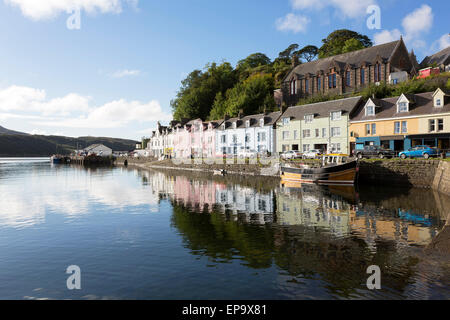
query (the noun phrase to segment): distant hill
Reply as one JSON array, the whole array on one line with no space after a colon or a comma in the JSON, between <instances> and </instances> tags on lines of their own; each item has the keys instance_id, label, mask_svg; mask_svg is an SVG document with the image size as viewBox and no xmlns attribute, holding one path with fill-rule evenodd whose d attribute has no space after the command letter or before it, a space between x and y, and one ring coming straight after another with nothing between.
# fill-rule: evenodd
<instances>
[{"instance_id":1,"label":"distant hill","mask_svg":"<svg viewBox=\"0 0 450 320\"><path fill-rule=\"evenodd\" d=\"M101 137L83 137L75 138L59 136L30 135L2 128L1 129L6 130L6 134L0 131L0 157L43 157L50 156L56 153L61 154L69 154L76 149L82 149L92 144L102 144L116 151L129 151L135 149L136 141L132 140Z\"/></svg>"},{"instance_id":2,"label":"distant hill","mask_svg":"<svg viewBox=\"0 0 450 320\"><path fill-rule=\"evenodd\" d=\"M28 135L28 134L21 132L10 130L5 128L1 126L0 127L0 134L4 134L17 135Z\"/></svg>"}]
</instances>

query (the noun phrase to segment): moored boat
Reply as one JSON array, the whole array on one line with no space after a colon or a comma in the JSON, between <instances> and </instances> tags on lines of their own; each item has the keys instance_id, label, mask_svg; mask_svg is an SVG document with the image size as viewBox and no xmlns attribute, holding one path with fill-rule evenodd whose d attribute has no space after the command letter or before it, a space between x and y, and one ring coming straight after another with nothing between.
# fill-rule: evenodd
<instances>
[{"instance_id":1,"label":"moored boat","mask_svg":"<svg viewBox=\"0 0 450 320\"><path fill-rule=\"evenodd\" d=\"M336 154L324 155L320 167L312 167L305 165L299 168L295 167L281 166L281 175L282 181L286 181L326 185L355 185L356 180L359 169L359 165L358 160L351 159L346 155Z\"/></svg>"}]
</instances>

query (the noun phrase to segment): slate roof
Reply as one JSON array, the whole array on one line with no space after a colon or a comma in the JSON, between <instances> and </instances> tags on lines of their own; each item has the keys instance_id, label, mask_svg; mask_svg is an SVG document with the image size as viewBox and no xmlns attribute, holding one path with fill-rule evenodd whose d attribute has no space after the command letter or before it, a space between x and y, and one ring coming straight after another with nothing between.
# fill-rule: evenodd
<instances>
[{"instance_id":1,"label":"slate roof","mask_svg":"<svg viewBox=\"0 0 450 320\"><path fill-rule=\"evenodd\" d=\"M434 107L433 96L434 92L427 92L413 95L413 100L410 94L407 99L414 102L409 106L409 112L397 113L397 102L400 97L389 98L377 100L376 104L377 106L375 116L366 116L365 113L364 104L355 112L355 116L350 121L371 121L379 119L391 119L413 116L441 114L450 112L450 99L446 99L444 106L440 107Z\"/></svg>"},{"instance_id":2,"label":"slate roof","mask_svg":"<svg viewBox=\"0 0 450 320\"><path fill-rule=\"evenodd\" d=\"M238 117L232 118L225 120L221 123L222 125L224 121L226 125L226 129L231 129L234 122L237 122L237 127L235 128L245 128L246 126L246 121L250 119L250 127L259 127L260 125L260 120L264 118L264 125L267 126L272 126L277 122L281 115L281 111L276 111L278 112L263 113L255 115L251 115L240 118Z\"/></svg>"},{"instance_id":3,"label":"slate roof","mask_svg":"<svg viewBox=\"0 0 450 320\"><path fill-rule=\"evenodd\" d=\"M288 78L294 73L302 77L308 74L315 75L321 71L326 72L335 64L342 69L349 65L353 68L360 67L363 63L368 63L372 64L376 62L378 57L380 57L387 62L391 57L397 47L401 44L402 40L396 41L351 52L313 61L298 65L292 70L288 74L283 80L283 81Z\"/></svg>"},{"instance_id":4,"label":"slate roof","mask_svg":"<svg viewBox=\"0 0 450 320\"><path fill-rule=\"evenodd\" d=\"M438 52L431 56L427 56L422 62L420 67L425 68L428 66L432 64L441 65L446 65L450 64L450 46Z\"/></svg>"},{"instance_id":5,"label":"slate roof","mask_svg":"<svg viewBox=\"0 0 450 320\"><path fill-rule=\"evenodd\" d=\"M360 96L354 97L311 104L308 105L296 106L288 108L283 114L280 119L281 122L283 118L289 118L292 120L303 120L306 115L314 114L316 118L320 118L329 117L332 111L343 111L343 115L344 113L350 114L360 105L363 100L364 99Z\"/></svg>"}]
</instances>

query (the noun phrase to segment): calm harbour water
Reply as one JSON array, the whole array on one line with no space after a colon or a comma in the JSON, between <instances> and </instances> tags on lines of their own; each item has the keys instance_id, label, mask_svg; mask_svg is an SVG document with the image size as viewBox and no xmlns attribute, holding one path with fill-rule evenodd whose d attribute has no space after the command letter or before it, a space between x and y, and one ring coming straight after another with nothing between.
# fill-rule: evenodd
<instances>
[{"instance_id":1,"label":"calm harbour water","mask_svg":"<svg viewBox=\"0 0 450 320\"><path fill-rule=\"evenodd\" d=\"M448 257L424 254L424 250L446 223L450 199L433 191L368 188L356 191L351 188L320 188L311 186L281 185L278 180L266 178L220 177L119 168L87 168L51 165L47 159L0 159L0 299L450 299L450 265ZM82 273L82 290L69 291L66 286L66 267L78 264ZM382 290L370 291L366 285L366 268L371 265L379 265L382 271Z\"/></svg>"}]
</instances>

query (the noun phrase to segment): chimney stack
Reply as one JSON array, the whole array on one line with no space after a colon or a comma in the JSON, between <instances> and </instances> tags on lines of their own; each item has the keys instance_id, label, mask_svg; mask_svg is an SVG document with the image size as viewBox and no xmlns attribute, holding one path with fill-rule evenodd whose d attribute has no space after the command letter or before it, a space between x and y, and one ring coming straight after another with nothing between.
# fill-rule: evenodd
<instances>
[{"instance_id":1,"label":"chimney stack","mask_svg":"<svg viewBox=\"0 0 450 320\"><path fill-rule=\"evenodd\" d=\"M295 66L299 65L300 61L299 63L299 59L297 55L298 54L294 54L292 57L292 68L297 67Z\"/></svg>"}]
</instances>

